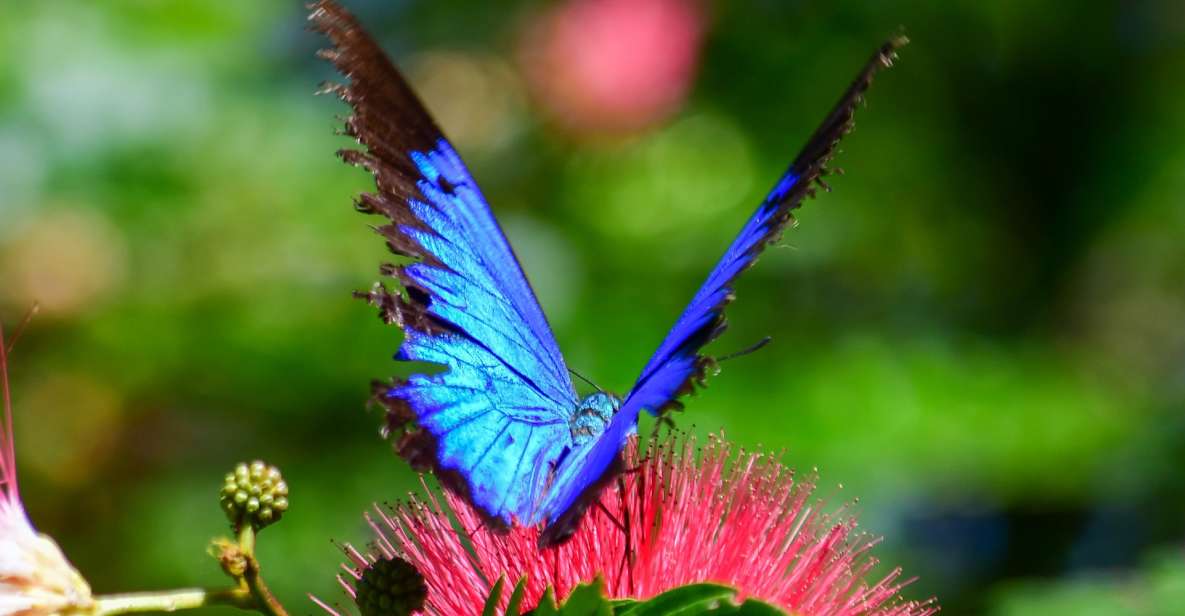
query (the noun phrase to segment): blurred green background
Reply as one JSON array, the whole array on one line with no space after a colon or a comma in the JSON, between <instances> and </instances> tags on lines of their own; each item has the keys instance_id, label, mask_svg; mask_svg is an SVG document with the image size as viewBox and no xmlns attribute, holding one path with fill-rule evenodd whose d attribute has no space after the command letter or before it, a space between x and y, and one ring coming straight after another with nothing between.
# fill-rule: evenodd
<instances>
[{"instance_id":1,"label":"blurred green background","mask_svg":"<svg viewBox=\"0 0 1185 616\"><path fill-rule=\"evenodd\" d=\"M672 0L645 2L460 2L353 0L347 3L404 67L481 182L541 299L570 365L611 390L626 388L722 250L877 44L902 29L912 40L895 68L878 78L836 163L848 173L800 211L800 225L740 280L729 333L710 349L722 355L772 334L773 345L729 364L675 421L703 433L722 429L742 445L784 449L787 464L821 469L821 495L835 506L858 496L862 527L885 538L878 557L919 577L908 596L937 595L948 614L1185 614L1185 78L1185 5L1179 2L844 2L751 0L694 5ZM222 474L240 460L261 457L281 466L292 488L292 512L261 538L261 555L271 584L298 614L315 612L303 593L338 598L332 579L340 555L329 539L366 542L361 514L373 501L399 498L414 486L414 476L378 436L379 415L364 408L370 378L394 375L398 334L349 293L373 283L385 250L349 202L371 180L332 156L349 141L333 134L345 105L312 91L331 75L299 2L142 1L4 2L0 14L0 318L11 328L34 299L43 306L13 356L18 455L25 502L35 525L54 536L99 592L220 583L221 575L203 547L226 527L216 502Z\"/></svg>"}]
</instances>

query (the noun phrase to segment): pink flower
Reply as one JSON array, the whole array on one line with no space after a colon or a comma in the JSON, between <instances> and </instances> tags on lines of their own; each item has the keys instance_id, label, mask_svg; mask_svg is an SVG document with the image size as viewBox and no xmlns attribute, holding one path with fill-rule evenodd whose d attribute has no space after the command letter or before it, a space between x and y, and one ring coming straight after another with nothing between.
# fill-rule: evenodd
<instances>
[{"instance_id":1,"label":"pink flower","mask_svg":"<svg viewBox=\"0 0 1185 616\"><path fill-rule=\"evenodd\" d=\"M456 496L415 498L394 507L380 508L366 518L375 535L375 549L367 555L347 545L348 562L338 580L351 596L360 573L378 558L404 557L421 572L428 582L426 614L479 614L493 582L504 575L511 584L527 575L525 606L533 608L550 585L562 599L578 584L603 575L610 598L647 598L680 585L711 581L735 587L742 597L755 597L802 616L892 615L919 616L938 611L933 602L904 602L898 595L905 584L898 569L869 584L865 578L877 562L868 552L878 541L856 532L856 519L843 510L828 515L809 500L816 477L798 478L771 455L736 452L721 438L712 438L697 456L694 439L670 439L652 446L640 462L635 439L626 450L627 466L635 468L601 493L600 504L590 508L571 539L555 549L538 550L538 527L522 527L500 534L483 528L479 516ZM459 534L450 520L450 513L468 533Z\"/></svg>"},{"instance_id":2,"label":"pink flower","mask_svg":"<svg viewBox=\"0 0 1185 616\"><path fill-rule=\"evenodd\" d=\"M695 74L705 25L703 10L697 0L569 0L539 17L526 32L522 56L524 71L534 93L553 118L567 128L582 132L624 132L639 130L676 112L686 97Z\"/></svg>"},{"instance_id":3,"label":"pink flower","mask_svg":"<svg viewBox=\"0 0 1185 616\"><path fill-rule=\"evenodd\" d=\"M93 606L89 585L69 562L55 542L47 536L36 532L29 521L20 499L17 482L12 425L12 406L7 370L7 353L2 329L0 329L0 388L3 398L3 424L0 428L0 615L38 616L88 610Z\"/></svg>"}]
</instances>

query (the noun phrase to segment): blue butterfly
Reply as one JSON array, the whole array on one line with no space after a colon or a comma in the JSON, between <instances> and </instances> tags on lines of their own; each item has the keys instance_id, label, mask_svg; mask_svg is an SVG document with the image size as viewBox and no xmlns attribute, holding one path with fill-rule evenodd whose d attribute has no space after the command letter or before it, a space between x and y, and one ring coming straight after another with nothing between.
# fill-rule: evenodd
<instances>
[{"instance_id":1,"label":"blue butterfly","mask_svg":"<svg viewBox=\"0 0 1185 616\"><path fill-rule=\"evenodd\" d=\"M545 524L541 546L563 542L605 483L621 472L621 453L642 412L660 415L702 380L715 362L699 350L725 330L723 309L733 298L732 283L781 232L804 197L813 194L838 141L851 128L853 111L877 70L889 66L904 38L887 42L874 55L738 235L622 399L602 392L579 398L546 319L514 255L472 176L389 59L346 11L329 0L314 3L310 19L314 28L327 35L335 47L322 52L350 81L327 86L354 108L344 127L366 150L342 150L342 159L373 172L378 191L358 196L358 210L385 215L389 223L377 229L393 252L414 258L410 264L383 266L383 273L398 280L404 290L393 293L380 284L363 296L380 308L380 317L401 327L405 337L395 359L442 365L445 370L377 385L376 396L388 409L388 430L399 435L397 450L416 467L431 468L446 485L465 496L491 522L499 526Z\"/></svg>"}]
</instances>

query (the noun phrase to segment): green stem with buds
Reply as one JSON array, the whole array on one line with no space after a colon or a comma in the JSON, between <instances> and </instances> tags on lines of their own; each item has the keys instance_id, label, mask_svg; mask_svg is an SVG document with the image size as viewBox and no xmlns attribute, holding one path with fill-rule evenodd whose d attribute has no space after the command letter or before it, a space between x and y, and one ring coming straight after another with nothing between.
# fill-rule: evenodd
<instances>
[{"instance_id":1,"label":"green stem with buds","mask_svg":"<svg viewBox=\"0 0 1185 616\"><path fill-rule=\"evenodd\" d=\"M105 595L95 597L94 607L87 616L112 616L118 614L145 612L169 612L215 605L225 605L262 613L268 616L288 616L286 610L270 591L261 576L259 564L255 557L255 529L247 522L240 527L237 544L227 543L222 549L237 549L245 564L242 574L234 576L239 583L237 587L228 589L204 589L198 588L163 591Z\"/></svg>"},{"instance_id":2,"label":"green stem with buds","mask_svg":"<svg viewBox=\"0 0 1185 616\"><path fill-rule=\"evenodd\" d=\"M236 541L217 539L211 544L211 554L217 558L224 572L237 583L232 589L207 589L197 588L97 596L87 609L76 610L75 616L102 616L153 611L168 612L214 605L225 605L258 612L267 616L288 616L287 611L271 592L263 580L255 553L257 532L264 527L276 522L288 507L288 488L277 468L257 462L239 464L227 477L219 501L236 532Z\"/></svg>"},{"instance_id":3,"label":"green stem with buds","mask_svg":"<svg viewBox=\"0 0 1185 616\"><path fill-rule=\"evenodd\" d=\"M219 590L195 588L166 591L103 595L95 597L95 606L91 614L95 616L107 616L117 614L145 612L168 612L214 605L226 605L248 610L257 610L256 601L250 591L244 588L224 589Z\"/></svg>"}]
</instances>

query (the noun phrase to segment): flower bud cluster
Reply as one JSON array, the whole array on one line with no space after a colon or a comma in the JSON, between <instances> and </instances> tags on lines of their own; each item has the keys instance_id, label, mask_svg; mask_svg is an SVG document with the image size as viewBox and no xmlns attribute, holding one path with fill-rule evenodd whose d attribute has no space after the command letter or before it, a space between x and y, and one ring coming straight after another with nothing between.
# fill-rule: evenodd
<instances>
[{"instance_id":1,"label":"flower bud cluster","mask_svg":"<svg viewBox=\"0 0 1185 616\"><path fill-rule=\"evenodd\" d=\"M227 474L220 495L220 503L232 524L237 527L247 521L257 530L277 521L288 508L288 487L278 468L257 460L249 464L241 462L233 472Z\"/></svg>"}]
</instances>

